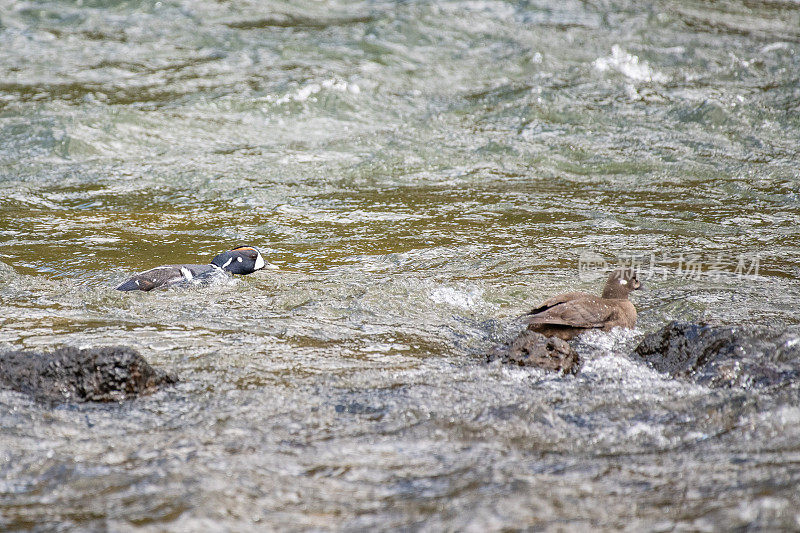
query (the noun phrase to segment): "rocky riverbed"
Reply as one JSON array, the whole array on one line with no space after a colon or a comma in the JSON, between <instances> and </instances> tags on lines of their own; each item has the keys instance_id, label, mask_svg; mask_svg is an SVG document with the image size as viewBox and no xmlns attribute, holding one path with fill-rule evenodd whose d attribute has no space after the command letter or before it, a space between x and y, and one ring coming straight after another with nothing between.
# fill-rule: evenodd
<instances>
[{"instance_id":1,"label":"rocky riverbed","mask_svg":"<svg viewBox=\"0 0 800 533\"><path fill-rule=\"evenodd\" d=\"M104 0L76 2L0 0L0 352L51 353L62 346L97 351L122 346L136 351L156 370L179 375L181 381L123 401L77 402L79 387L54 403L8 387L0 390L0 530L460 530L797 530L800 526L800 410L794 346L800 335L800 197L798 193L800 6L791 1L560 2L487 0L384 3ZM581 366L575 374L528 367L530 343L511 364L487 363L485 355L525 329L518 318L554 293L601 290L603 270L621 262L639 265L645 288L632 296L639 314L635 329L587 334L571 342ZM126 295L112 289L133 274L161 264L197 264L243 243L258 246L279 269L199 287Z\"/></svg>"}]
</instances>

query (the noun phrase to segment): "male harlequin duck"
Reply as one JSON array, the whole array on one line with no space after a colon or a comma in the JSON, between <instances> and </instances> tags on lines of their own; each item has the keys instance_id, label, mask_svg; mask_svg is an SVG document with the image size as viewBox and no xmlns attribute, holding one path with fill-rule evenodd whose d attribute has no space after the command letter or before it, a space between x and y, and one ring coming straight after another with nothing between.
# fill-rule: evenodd
<instances>
[{"instance_id":1,"label":"male harlequin duck","mask_svg":"<svg viewBox=\"0 0 800 533\"><path fill-rule=\"evenodd\" d=\"M611 273L606 283L601 297L582 292L571 292L552 297L530 312L524 322L529 324L528 329L545 335L569 340L586 331L593 329L601 329L606 332L614 327L634 328L637 316L636 308L628 298L631 292L641 287L634 269L622 268Z\"/></svg>"},{"instance_id":2,"label":"male harlequin duck","mask_svg":"<svg viewBox=\"0 0 800 533\"><path fill-rule=\"evenodd\" d=\"M141 273L137 274L118 286L115 290L126 291L132 291L136 290L149 291L155 288L185 282L189 282L195 279L200 280L209 279L216 275L228 273L246 275L265 268L277 268L276 266L266 263L261 254L256 248L249 246L241 246L232 250L219 254L207 265L169 265L157 267Z\"/></svg>"}]
</instances>

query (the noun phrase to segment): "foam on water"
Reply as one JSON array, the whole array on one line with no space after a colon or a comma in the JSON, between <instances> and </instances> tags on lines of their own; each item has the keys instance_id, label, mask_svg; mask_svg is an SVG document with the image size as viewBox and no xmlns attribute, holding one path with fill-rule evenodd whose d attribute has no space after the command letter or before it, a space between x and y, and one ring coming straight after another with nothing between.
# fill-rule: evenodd
<instances>
[{"instance_id":1,"label":"foam on water","mask_svg":"<svg viewBox=\"0 0 800 533\"><path fill-rule=\"evenodd\" d=\"M430 290L429 295L430 299L435 303L451 305L465 309L473 309L486 304L482 297L484 291L478 288L460 289L450 287L438 287Z\"/></svg>"},{"instance_id":2,"label":"foam on water","mask_svg":"<svg viewBox=\"0 0 800 533\"><path fill-rule=\"evenodd\" d=\"M595 69L601 72L612 70L618 72L631 79L638 82L657 82L661 83L668 80L667 76L653 69L646 61L642 61L636 56L628 53L620 46L615 44L612 48L610 56L599 58L594 61L593 65Z\"/></svg>"},{"instance_id":3,"label":"foam on water","mask_svg":"<svg viewBox=\"0 0 800 533\"><path fill-rule=\"evenodd\" d=\"M360 93L360 87L355 83L349 83L343 80L337 79L326 79L319 83L312 82L305 85L293 93L284 95L273 100L276 105L278 105L293 101L296 102L303 102L325 90L356 95Z\"/></svg>"}]
</instances>

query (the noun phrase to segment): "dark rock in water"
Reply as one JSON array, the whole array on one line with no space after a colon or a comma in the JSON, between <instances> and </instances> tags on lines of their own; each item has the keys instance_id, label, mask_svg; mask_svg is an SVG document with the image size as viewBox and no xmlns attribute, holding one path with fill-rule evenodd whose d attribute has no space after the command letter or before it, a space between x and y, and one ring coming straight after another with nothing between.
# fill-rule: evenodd
<instances>
[{"instance_id":1,"label":"dark rock in water","mask_svg":"<svg viewBox=\"0 0 800 533\"><path fill-rule=\"evenodd\" d=\"M79 402L94 401L101 402L120 401L153 392L161 386L178 382L177 377L154 368L135 350L125 347L111 347L80 350L72 347L65 347L47 355L33 352L16 351L0 354L0 385L32 396L39 400L57 402Z\"/></svg>"},{"instance_id":2,"label":"dark rock in water","mask_svg":"<svg viewBox=\"0 0 800 533\"><path fill-rule=\"evenodd\" d=\"M800 374L800 338L795 334L760 326L725 326L680 322L671 322L659 331L648 335L635 350L632 356L648 363L655 369L675 377L688 378L710 386L773 386L793 382Z\"/></svg>"},{"instance_id":3,"label":"dark rock in water","mask_svg":"<svg viewBox=\"0 0 800 533\"><path fill-rule=\"evenodd\" d=\"M524 330L514 341L509 344L496 347L488 357L489 361L499 360L504 363L542 368L548 370L559 371L565 374L578 372L580 365L580 360L576 351L565 341L556 337L547 337L539 333L529 330Z\"/></svg>"}]
</instances>

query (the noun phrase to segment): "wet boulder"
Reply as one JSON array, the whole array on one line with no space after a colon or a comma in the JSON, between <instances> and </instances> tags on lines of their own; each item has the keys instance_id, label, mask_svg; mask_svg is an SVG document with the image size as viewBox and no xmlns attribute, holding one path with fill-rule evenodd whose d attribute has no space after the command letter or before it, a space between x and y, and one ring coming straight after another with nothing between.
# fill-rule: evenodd
<instances>
[{"instance_id":1,"label":"wet boulder","mask_svg":"<svg viewBox=\"0 0 800 533\"><path fill-rule=\"evenodd\" d=\"M702 384L719 387L740 386L770 387L790 383L800 375L800 336L794 333L761 326L724 326L701 323L671 322L659 331L647 335L631 356L645 362L658 371L679 378L691 379Z\"/></svg>"},{"instance_id":2,"label":"wet boulder","mask_svg":"<svg viewBox=\"0 0 800 533\"><path fill-rule=\"evenodd\" d=\"M536 367L552 371L556 371L566 374L575 374L580 368L580 359L576 351L565 341L556 337L547 337L543 334L525 329L512 342L496 347L488 356L489 361L499 360L503 363L524 366Z\"/></svg>"},{"instance_id":3,"label":"wet boulder","mask_svg":"<svg viewBox=\"0 0 800 533\"><path fill-rule=\"evenodd\" d=\"M62 402L104 402L121 401L153 392L163 386L177 382L177 376L154 368L135 350L125 347L114 347L94 348L81 350L73 347L65 347L48 354L22 351L14 351L0 354L0 386L28 394L41 401Z\"/></svg>"}]
</instances>

